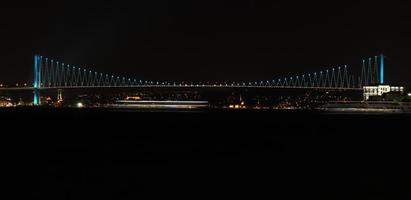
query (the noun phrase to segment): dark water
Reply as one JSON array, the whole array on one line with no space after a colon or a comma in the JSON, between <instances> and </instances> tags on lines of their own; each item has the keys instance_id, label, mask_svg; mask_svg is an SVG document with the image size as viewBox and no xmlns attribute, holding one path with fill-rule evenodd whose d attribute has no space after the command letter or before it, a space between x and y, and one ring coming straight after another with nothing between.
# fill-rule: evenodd
<instances>
[{"instance_id":1,"label":"dark water","mask_svg":"<svg viewBox=\"0 0 411 200\"><path fill-rule=\"evenodd\" d=\"M259 198L263 197L283 199L308 198L335 199L406 199L410 197L409 189L410 167L410 131L411 115L330 115L313 112L291 111L247 111L229 112L225 111L191 112L124 112L101 110L12 109L0 111L0 115L7 180L10 184L30 193L33 197L61 199L136 199L148 194L153 197L161 196L198 198L202 197L215 198Z\"/></svg>"}]
</instances>

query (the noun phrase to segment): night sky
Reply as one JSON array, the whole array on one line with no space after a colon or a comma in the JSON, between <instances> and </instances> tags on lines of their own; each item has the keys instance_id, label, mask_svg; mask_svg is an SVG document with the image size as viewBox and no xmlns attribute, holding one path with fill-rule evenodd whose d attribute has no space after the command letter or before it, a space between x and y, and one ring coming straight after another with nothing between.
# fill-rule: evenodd
<instances>
[{"instance_id":1,"label":"night sky","mask_svg":"<svg viewBox=\"0 0 411 200\"><path fill-rule=\"evenodd\" d=\"M151 0L121 1L40 1L9 3L14 1L2 2L0 9L0 53L1 63L0 82L13 83L18 81L31 80L33 54L39 54L80 66L85 66L96 71L133 77L146 80L233 81L264 80L317 71L346 63L358 69L361 65L361 59L384 53L387 57L387 81L393 83L410 84L411 64L410 58L411 40L411 23L410 14L411 6L403 4L351 1L334 1L327 3L299 2L279 3L275 1L157 1Z\"/></svg>"}]
</instances>

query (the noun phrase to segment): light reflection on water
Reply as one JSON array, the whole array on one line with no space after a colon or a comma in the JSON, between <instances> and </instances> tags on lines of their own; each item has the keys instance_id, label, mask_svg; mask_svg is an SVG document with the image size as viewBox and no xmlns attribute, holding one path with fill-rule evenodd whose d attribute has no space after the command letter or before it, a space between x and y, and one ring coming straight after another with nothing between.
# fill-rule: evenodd
<instances>
[{"instance_id":1,"label":"light reflection on water","mask_svg":"<svg viewBox=\"0 0 411 200\"><path fill-rule=\"evenodd\" d=\"M166 112L171 113L199 113L206 112L206 110L190 109L133 109L115 108L111 108L107 110L109 111L116 112L143 112L158 113L162 113Z\"/></svg>"}]
</instances>

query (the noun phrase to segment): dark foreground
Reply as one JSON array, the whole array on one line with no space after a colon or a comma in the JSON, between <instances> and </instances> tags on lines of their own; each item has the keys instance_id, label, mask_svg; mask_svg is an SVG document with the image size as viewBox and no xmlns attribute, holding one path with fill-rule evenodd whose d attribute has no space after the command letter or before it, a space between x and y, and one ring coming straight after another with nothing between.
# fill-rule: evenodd
<instances>
[{"instance_id":1,"label":"dark foreground","mask_svg":"<svg viewBox=\"0 0 411 200\"><path fill-rule=\"evenodd\" d=\"M221 111L198 113L140 112L115 112L100 110L70 110L20 109L16 110L0 110L1 129L6 170L6 180L21 192L29 192L33 197L60 199L138 199L148 195L152 197L162 196L171 199L185 197L196 199L203 197L232 199L239 197L257 199L264 197L280 199L312 198L319 199L409 199L410 163L410 131L411 115L328 115L311 112L225 112Z\"/></svg>"}]
</instances>

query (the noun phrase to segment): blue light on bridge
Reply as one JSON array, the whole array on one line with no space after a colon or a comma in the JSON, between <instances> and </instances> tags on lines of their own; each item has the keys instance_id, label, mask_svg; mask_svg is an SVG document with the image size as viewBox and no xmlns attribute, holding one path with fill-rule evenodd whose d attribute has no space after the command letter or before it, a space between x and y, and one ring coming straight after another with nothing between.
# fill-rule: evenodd
<instances>
[{"instance_id":1,"label":"blue light on bridge","mask_svg":"<svg viewBox=\"0 0 411 200\"><path fill-rule=\"evenodd\" d=\"M33 82L34 91L33 104L36 105L40 105L40 94L39 89L41 86L41 66L42 58L37 55L35 55L34 58L34 84Z\"/></svg>"},{"instance_id":2,"label":"blue light on bridge","mask_svg":"<svg viewBox=\"0 0 411 200\"><path fill-rule=\"evenodd\" d=\"M380 66L380 84L384 84L384 55L381 54L380 57L381 61Z\"/></svg>"},{"instance_id":3,"label":"blue light on bridge","mask_svg":"<svg viewBox=\"0 0 411 200\"><path fill-rule=\"evenodd\" d=\"M38 56L36 56L38 55L34 56L34 81L33 86L34 88L38 88L39 87L38 82L38 66L39 68L38 63Z\"/></svg>"},{"instance_id":4,"label":"blue light on bridge","mask_svg":"<svg viewBox=\"0 0 411 200\"><path fill-rule=\"evenodd\" d=\"M37 56L34 56L34 76L33 87L35 88L39 87L37 85L37 78L36 74L37 70Z\"/></svg>"},{"instance_id":5,"label":"blue light on bridge","mask_svg":"<svg viewBox=\"0 0 411 200\"><path fill-rule=\"evenodd\" d=\"M40 94L38 89L35 89L34 91L34 95L33 104L36 105L40 105Z\"/></svg>"}]
</instances>

